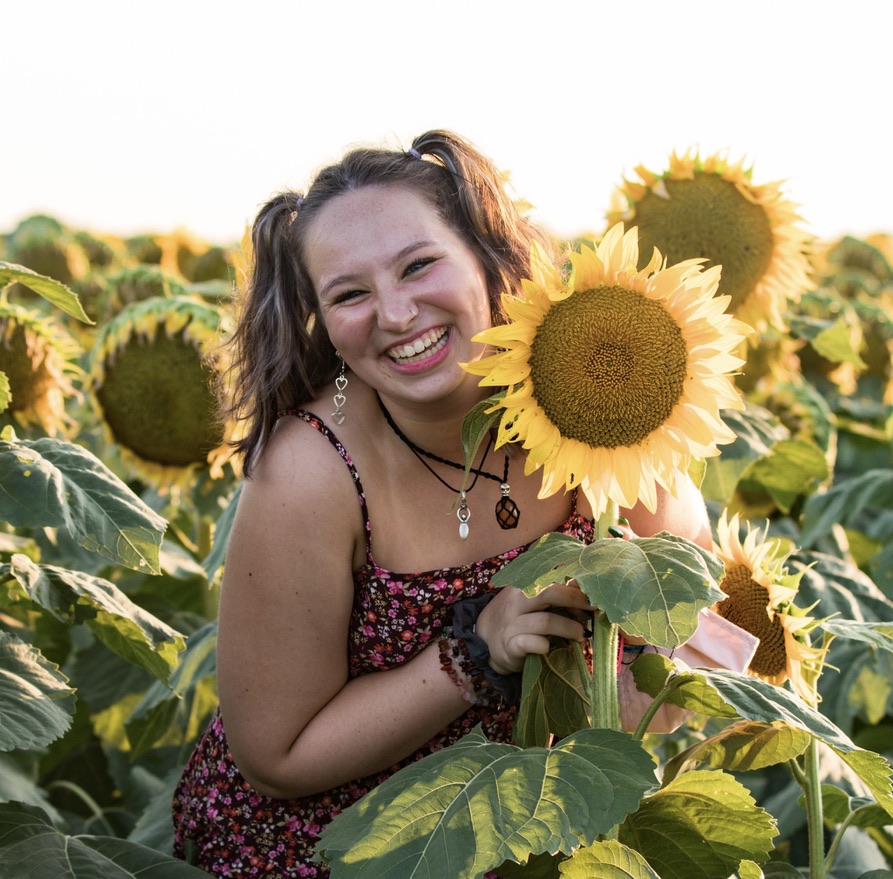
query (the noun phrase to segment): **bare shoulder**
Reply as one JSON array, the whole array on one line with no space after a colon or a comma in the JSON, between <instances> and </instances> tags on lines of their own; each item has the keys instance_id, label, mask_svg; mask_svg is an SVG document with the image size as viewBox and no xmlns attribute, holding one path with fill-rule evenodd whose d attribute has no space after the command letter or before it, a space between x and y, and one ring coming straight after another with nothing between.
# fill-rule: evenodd
<instances>
[{"instance_id":1,"label":"bare shoulder","mask_svg":"<svg viewBox=\"0 0 893 879\"><path fill-rule=\"evenodd\" d=\"M356 498L356 487L344 460L328 438L312 425L299 418L284 416L279 422L268 443L244 485L237 515L237 523L242 531L260 529L270 533L311 535L323 529L330 535L336 534L353 543L363 527Z\"/></svg>"}]
</instances>

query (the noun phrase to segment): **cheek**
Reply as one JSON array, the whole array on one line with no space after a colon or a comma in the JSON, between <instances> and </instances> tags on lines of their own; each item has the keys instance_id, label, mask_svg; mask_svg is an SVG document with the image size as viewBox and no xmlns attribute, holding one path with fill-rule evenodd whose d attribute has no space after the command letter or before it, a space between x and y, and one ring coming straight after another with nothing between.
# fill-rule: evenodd
<instances>
[{"instance_id":1,"label":"cheek","mask_svg":"<svg viewBox=\"0 0 893 879\"><path fill-rule=\"evenodd\" d=\"M369 337L368 319L358 312L349 314L343 311L339 311L326 316L324 320L324 326L331 342L335 348L343 353L355 348Z\"/></svg>"}]
</instances>

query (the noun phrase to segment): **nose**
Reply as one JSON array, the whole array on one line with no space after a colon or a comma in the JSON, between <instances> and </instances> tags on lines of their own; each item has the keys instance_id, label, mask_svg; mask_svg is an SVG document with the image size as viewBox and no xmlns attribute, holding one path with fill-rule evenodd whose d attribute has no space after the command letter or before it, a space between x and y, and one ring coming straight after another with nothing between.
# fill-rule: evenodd
<instances>
[{"instance_id":1,"label":"nose","mask_svg":"<svg viewBox=\"0 0 893 879\"><path fill-rule=\"evenodd\" d=\"M379 325L385 329L397 331L404 331L408 328L418 315L418 307L407 294L396 289L379 290L377 314Z\"/></svg>"}]
</instances>

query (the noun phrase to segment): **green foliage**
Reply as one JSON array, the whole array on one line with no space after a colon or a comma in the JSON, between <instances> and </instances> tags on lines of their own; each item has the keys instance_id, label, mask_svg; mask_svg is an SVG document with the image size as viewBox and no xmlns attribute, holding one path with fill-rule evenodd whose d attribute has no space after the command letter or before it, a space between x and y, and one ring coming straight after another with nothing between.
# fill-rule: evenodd
<instances>
[{"instance_id":1,"label":"green foliage","mask_svg":"<svg viewBox=\"0 0 893 879\"><path fill-rule=\"evenodd\" d=\"M213 544L213 521L207 511L225 509L232 483L210 492L204 479L195 480L196 498L154 494L105 448L94 415L82 407L83 393L66 401L81 432L78 443L41 435L19 437L8 426L0 438L0 719L0 874L39 879L62 877L181 877L206 875L170 855L170 803L173 780L181 770L187 753L216 706L215 669L214 574L201 567ZM0 286L25 285L71 317L87 321L77 297L65 286L23 266L1 263ZM0 374L0 409L8 403L8 381ZM100 460L95 450L101 450L119 472ZM149 842L149 846L126 838L131 834ZM87 835L98 828L108 836Z\"/></svg>"},{"instance_id":2,"label":"green foliage","mask_svg":"<svg viewBox=\"0 0 893 879\"><path fill-rule=\"evenodd\" d=\"M19 748L38 748L46 745L63 734L69 727L74 710L74 692L56 666L46 660L37 649L8 633L0 631L0 751L8 751Z\"/></svg>"},{"instance_id":3,"label":"green foliage","mask_svg":"<svg viewBox=\"0 0 893 879\"><path fill-rule=\"evenodd\" d=\"M153 573L158 573L158 554L165 523L93 455L82 447L48 438L29 441L6 437L0 444L0 518L17 527L59 527L64 529L90 551L99 553L114 562Z\"/></svg>"},{"instance_id":4,"label":"green foliage","mask_svg":"<svg viewBox=\"0 0 893 879\"><path fill-rule=\"evenodd\" d=\"M644 800L638 810L624 821L619 830L619 841L641 854L662 879L723 879L735 871L742 860L765 861L771 850L776 831L774 818L756 805L746 788L726 773L702 770L689 772L672 780Z\"/></svg>"},{"instance_id":5,"label":"green foliage","mask_svg":"<svg viewBox=\"0 0 893 879\"><path fill-rule=\"evenodd\" d=\"M60 832L40 809L20 803L9 802L0 805L0 875L14 876L18 879L41 879L52 876L61 879L135 879L200 879L208 874L181 861L177 861L141 845L120 838L87 835L71 836Z\"/></svg>"},{"instance_id":6,"label":"green foliage","mask_svg":"<svg viewBox=\"0 0 893 879\"><path fill-rule=\"evenodd\" d=\"M801 579L797 602L819 621L812 637L829 647L816 705L749 675L697 667L651 653L639 658L631 669L642 692L691 712L691 722L676 733L659 735L589 728L594 708L585 654L578 645L556 641L549 655L528 658L513 746L487 741L480 732L399 772L326 829L318 856L331 859L333 877L479 877L492 868L508 879L800 877L802 828L818 813L831 845L809 865L816 879L832 877L846 831L867 835L893 866L891 771L885 755L893 754L893 485L893 407L889 262L878 249L849 238L831 253L823 285L787 316L804 368L749 389L744 411L723 414L737 439L695 469L712 514L725 507L755 521L768 517L770 534L799 548L788 566ZM0 874L32 879L203 876L170 856L170 793L189 752L215 707L216 592L239 494L234 478L200 475L187 486L152 488L109 444L82 387L65 401L74 434L64 441L35 432L3 433L0 447ZM722 566L711 552L665 534L626 541L607 539L588 545L553 534L501 572L494 586L510 584L533 594L555 581L574 579L612 623L669 651L692 636L701 610L719 600ZM183 292L188 282L168 258L173 238L145 235L117 249L40 216L21 227L17 252L61 259L75 289L106 297L91 314L106 323L117 308L160 283L166 292ZM32 294L75 324L85 349L99 337L73 289L25 265L3 261L0 276L4 296ZM496 422L491 400L482 402L466 421L462 443L473 453ZM227 281L187 289L210 304L229 290ZM838 775L814 772L817 747L837 760ZM10 403L8 381L0 374L0 412ZM91 253L92 274L85 276L77 253ZM845 385L830 368L843 367L856 379ZM202 254L189 251L193 280ZM862 869L863 879L892 872Z\"/></svg>"},{"instance_id":7,"label":"green foliage","mask_svg":"<svg viewBox=\"0 0 893 879\"><path fill-rule=\"evenodd\" d=\"M92 323L80 303L78 296L64 284L46 276L40 274L24 266L0 261L0 289L13 282L17 282L42 296L64 312L85 323Z\"/></svg>"},{"instance_id":8,"label":"green foliage","mask_svg":"<svg viewBox=\"0 0 893 879\"><path fill-rule=\"evenodd\" d=\"M510 859L523 863L530 854L570 852L611 829L633 810L654 782L654 764L647 752L627 735L613 731L589 729L571 735L552 748L522 748L488 741L475 730L450 749L432 754L401 771L367 795L358 805L335 819L326 832L320 853L331 861L333 879L350 874L348 865L363 860L368 877L417 876L447 879L468 875L480 875Z\"/></svg>"}]
</instances>

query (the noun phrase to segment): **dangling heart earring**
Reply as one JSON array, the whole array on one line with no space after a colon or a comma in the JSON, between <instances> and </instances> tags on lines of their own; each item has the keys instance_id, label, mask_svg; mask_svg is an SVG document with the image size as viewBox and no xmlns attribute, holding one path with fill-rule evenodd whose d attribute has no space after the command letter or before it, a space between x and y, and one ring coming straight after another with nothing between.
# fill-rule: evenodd
<instances>
[{"instance_id":1,"label":"dangling heart earring","mask_svg":"<svg viewBox=\"0 0 893 879\"><path fill-rule=\"evenodd\" d=\"M336 425L343 425L346 415L342 408L347 399L343 393L348 383L345 373L345 363L342 357L340 371L335 380L336 387L337 391L333 398L336 408L332 413L332 417ZM337 356L341 356L336 352Z\"/></svg>"}]
</instances>

